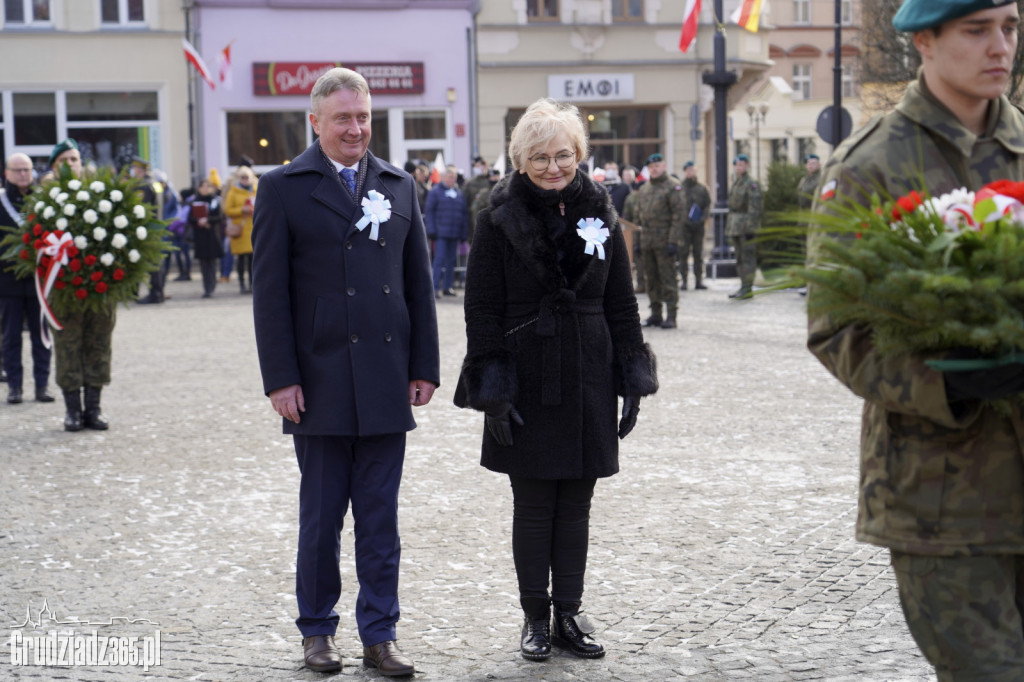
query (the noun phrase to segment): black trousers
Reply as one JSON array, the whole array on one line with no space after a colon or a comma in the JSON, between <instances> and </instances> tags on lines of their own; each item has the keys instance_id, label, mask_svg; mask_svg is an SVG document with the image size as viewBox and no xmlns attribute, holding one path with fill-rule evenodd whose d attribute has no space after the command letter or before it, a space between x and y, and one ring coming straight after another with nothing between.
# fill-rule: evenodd
<instances>
[{"instance_id":1,"label":"black trousers","mask_svg":"<svg viewBox=\"0 0 1024 682\"><path fill-rule=\"evenodd\" d=\"M541 480L510 475L514 501L513 530L513 552L522 606L527 616L538 619L546 617L549 602L548 589L550 576L551 593L549 601L578 607L582 599L589 538L589 513L596 479L568 480Z\"/></svg>"}]
</instances>

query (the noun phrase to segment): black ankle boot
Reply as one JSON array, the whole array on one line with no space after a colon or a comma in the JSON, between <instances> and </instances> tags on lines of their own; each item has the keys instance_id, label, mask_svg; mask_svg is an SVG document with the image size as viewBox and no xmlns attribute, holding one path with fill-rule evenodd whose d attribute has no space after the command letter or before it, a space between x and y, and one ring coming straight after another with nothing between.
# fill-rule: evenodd
<instances>
[{"instance_id":1,"label":"black ankle boot","mask_svg":"<svg viewBox=\"0 0 1024 682\"><path fill-rule=\"evenodd\" d=\"M552 639L553 644L568 651L574 655L584 658L599 658L605 655L604 647L589 637L596 629L589 619L579 611L578 605L556 604L554 614L554 623Z\"/></svg>"},{"instance_id":2,"label":"black ankle boot","mask_svg":"<svg viewBox=\"0 0 1024 682\"><path fill-rule=\"evenodd\" d=\"M532 619L528 614L524 619L521 634L521 655L528 660L540 661L548 659L551 655L551 643L550 614L546 614L543 619Z\"/></svg>"},{"instance_id":3,"label":"black ankle boot","mask_svg":"<svg viewBox=\"0 0 1024 682\"><path fill-rule=\"evenodd\" d=\"M63 395L66 407L66 413L64 421L64 430L71 432L80 431L83 427L83 415L81 395L81 390L75 390L73 391L63 391Z\"/></svg>"},{"instance_id":4,"label":"black ankle boot","mask_svg":"<svg viewBox=\"0 0 1024 682\"><path fill-rule=\"evenodd\" d=\"M95 430L107 430L109 426L108 422L101 412L100 404L101 388L88 386L84 388L85 402L84 418L83 422L85 427Z\"/></svg>"}]
</instances>

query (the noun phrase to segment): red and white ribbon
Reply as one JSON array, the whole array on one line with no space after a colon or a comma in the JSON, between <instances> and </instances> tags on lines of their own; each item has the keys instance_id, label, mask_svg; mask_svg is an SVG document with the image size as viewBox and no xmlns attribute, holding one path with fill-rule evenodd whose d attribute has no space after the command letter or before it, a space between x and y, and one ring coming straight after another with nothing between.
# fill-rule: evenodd
<instances>
[{"instance_id":1,"label":"red and white ribbon","mask_svg":"<svg viewBox=\"0 0 1024 682\"><path fill-rule=\"evenodd\" d=\"M37 252L37 266L35 272L35 289L40 305L40 320L42 341L47 349L52 347L47 321L58 330L64 330L46 300L63 266L68 264L68 250L74 246L73 238L69 233L64 233L59 237L51 232L44 238L45 246ZM41 259L43 255L51 256L51 260L45 275L45 284L41 284L39 275Z\"/></svg>"}]
</instances>

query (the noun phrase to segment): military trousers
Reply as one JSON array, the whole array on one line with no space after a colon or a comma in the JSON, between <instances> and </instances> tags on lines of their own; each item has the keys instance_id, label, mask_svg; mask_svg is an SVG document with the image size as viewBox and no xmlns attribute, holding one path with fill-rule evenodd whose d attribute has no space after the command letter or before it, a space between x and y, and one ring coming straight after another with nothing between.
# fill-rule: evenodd
<instances>
[{"instance_id":1,"label":"military trousers","mask_svg":"<svg viewBox=\"0 0 1024 682\"><path fill-rule=\"evenodd\" d=\"M62 314L59 319L63 327L63 331L54 331L53 335L56 366L56 382L62 391L76 391L85 386L101 387L110 383L111 369L112 335L116 320L115 309L111 306L101 311L80 311Z\"/></svg>"},{"instance_id":2,"label":"military trousers","mask_svg":"<svg viewBox=\"0 0 1024 682\"><path fill-rule=\"evenodd\" d=\"M684 284L687 276L687 259L692 253L692 267L697 285L702 281L704 265L703 256L703 245L705 233L704 223L696 224L685 223L683 229L683 237L679 252L680 272Z\"/></svg>"},{"instance_id":3,"label":"military trousers","mask_svg":"<svg viewBox=\"0 0 1024 682\"><path fill-rule=\"evenodd\" d=\"M677 283L674 258L668 254L665 245L649 247L645 245L642 252L647 293L649 297L652 315L660 318L662 311L662 305L666 306L668 316L674 316L677 311L679 294L677 288Z\"/></svg>"},{"instance_id":4,"label":"military trousers","mask_svg":"<svg viewBox=\"0 0 1024 682\"><path fill-rule=\"evenodd\" d=\"M734 247L737 264L737 272L741 282L741 288L747 290L752 289L757 268L755 235L751 234L733 235L731 239Z\"/></svg>"},{"instance_id":5,"label":"military trousers","mask_svg":"<svg viewBox=\"0 0 1024 682\"><path fill-rule=\"evenodd\" d=\"M909 554L893 550L891 560L897 579L901 604L910 631L925 658L934 666L939 682L970 680L996 682L1024 680L1024 555L990 555L959 557L940 557Z\"/></svg>"}]
</instances>

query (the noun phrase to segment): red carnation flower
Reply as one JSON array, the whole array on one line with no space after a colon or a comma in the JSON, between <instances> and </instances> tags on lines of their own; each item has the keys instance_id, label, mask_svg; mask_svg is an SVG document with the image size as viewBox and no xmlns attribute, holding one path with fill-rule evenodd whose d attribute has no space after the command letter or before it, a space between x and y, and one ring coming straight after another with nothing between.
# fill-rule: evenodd
<instances>
[{"instance_id":1,"label":"red carnation flower","mask_svg":"<svg viewBox=\"0 0 1024 682\"><path fill-rule=\"evenodd\" d=\"M97 261L96 256L90 254L85 256L84 261L86 266L90 266L94 265Z\"/></svg>"},{"instance_id":2,"label":"red carnation flower","mask_svg":"<svg viewBox=\"0 0 1024 682\"><path fill-rule=\"evenodd\" d=\"M982 188L984 190L991 190L997 194L1010 197L1024 203L1024 182L1015 182L1004 179L990 183Z\"/></svg>"},{"instance_id":3,"label":"red carnation flower","mask_svg":"<svg viewBox=\"0 0 1024 682\"><path fill-rule=\"evenodd\" d=\"M29 232L25 232L24 234L23 232L22 240L24 244L29 245L32 241L32 237L30 233Z\"/></svg>"},{"instance_id":4,"label":"red carnation flower","mask_svg":"<svg viewBox=\"0 0 1024 682\"><path fill-rule=\"evenodd\" d=\"M83 278L79 276L75 276L71 281L71 284L76 287L81 285L83 282Z\"/></svg>"},{"instance_id":5,"label":"red carnation flower","mask_svg":"<svg viewBox=\"0 0 1024 682\"><path fill-rule=\"evenodd\" d=\"M32 214L27 215L26 220L26 221L30 223L34 221L36 219L36 215L34 213Z\"/></svg>"},{"instance_id":6,"label":"red carnation flower","mask_svg":"<svg viewBox=\"0 0 1024 682\"><path fill-rule=\"evenodd\" d=\"M65 288L66 286L66 282L59 279L55 281L54 286L56 289L61 290Z\"/></svg>"},{"instance_id":7,"label":"red carnation flower","mask_svg":"<svg viewBox=\"0 0 1024 682\"><path fill-rule=\"evenodd\" d=\"M41 250L45 245L43 241L40 239L36 239L33 243L33 248L37 250Z\"/></svg>"},{"instance_id":8,"label":"red carnation flower","mask_svg":"<svg viewBox=\"0 0 1024 682\"><path fill-rule=\"evenodd\" d=\"M74 246L69 245L67 249L67 253L70 258L74 258L78 256L80 252L78 248Z\"/></svg>"},{"instance_id":9,"label":"red carnation flower","mask_svg":"<svg viewBox=\"0 0 1024 682\"><path fill-rule=\"evenodd\" d=\"M19 254L20 258L27 260L29 259L29 254L27 250L26 249L22 249Z\"/></svg>"},{"instance_id":10,"label":"red carnation flower","mask_svg":"<svg viewBox=\"0 0 1024 682\"><path fill-rule=\"evenodd\" d=\"M69 267L71 271L76 272L80 271L82 267L82 263L78 258L70 260Z\"/></svg>"},{"instance_id":11,"label":"red carnation flower","mask_svg":"<svg viewBox=\"0 0 1024 682\"><path fill-rule=\"evenodd\" d=\"M106 293L108 287L106 283L101 281L95 285L95 291L100 294Z\"/></svg>"},{"instance_id":12,"label":"red carnation flower","mask_svg":"<svg viewBox=\"0 0 1024 682\"><path fill-rule=\"evenodd\" d=\"M113 272L112 276L115 281L120 281L124 278L125 274L123 270L118 268Z\"/></svg>"},{"instance_id":13,"label":"red carnation flower","mask_svg":"<svg viewBox=\"0 0 1024 682\"><path fill-rule=\"evenodd\" d=\"M86 298L88 294L86 290L84 289L78 289L75 291L75 295L79 300Z\"/></svg>"},{"instance_id":14,"label":"red carnation flower","mask_svg":"<svg viewBox=\"0 0 1024 682\"><path fill-rule=\"evenodd\" d=\"M90 279L95 282L97 282L102 279L102 272L96 271L97 272L93 272L90 276Z\"/></svg>"},{"instance_id":15,"label":"red carnation flower","mask_svg":"<svg viewBox=\"0 0 1024 682\"><path fill-rule=\"evenodd\" d=\"M40 224L36 223L33 228L33 234L38 237L42 234L42 227Z\"/></svg>"},{"instance_id":16,"label":"red carnation flower","mask_svg":"<svg viewBox=\"0 0 1024 682\"><path fill-rule=\"evenodd\" d=\"M917 208L923 204L923 199L916 190L909 194L899 198L892 210L892 216L893 220L901 220L903 215L913 213Z\"/></svg>"}]
</instances>

